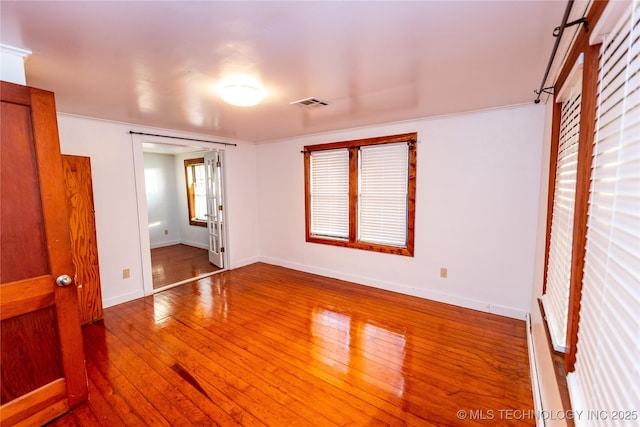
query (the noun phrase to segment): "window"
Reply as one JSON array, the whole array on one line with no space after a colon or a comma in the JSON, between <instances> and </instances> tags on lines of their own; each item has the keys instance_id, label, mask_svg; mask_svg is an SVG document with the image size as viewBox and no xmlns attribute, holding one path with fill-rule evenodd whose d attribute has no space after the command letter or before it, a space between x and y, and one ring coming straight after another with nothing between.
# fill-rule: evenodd
<instances>
[{"instance_id":1,"label":"window","mask_svg":"<svg viewBox=\"0 0 640 427\"><path fill-rule=\"evenodd\" d=\"M640 350L638 336L640 329L640 207L640 48L640 0L629 2L593 2L586 17L592 30L579 33L567 57L574 61L580 52L584 52L582 99L575 193L572 258L567 322L565 364L569 394L574 413L596 414L592 417L576 418L576 425L610 425L620 409L621 422L636 425L640 400L638 376L640 372ZM555 85L561 86L570 74L569 66L565 64ZM553 117L553 129L560 128L561 111L556 106ZM548 245L546 256L550 259L557 256L552 254Z\"/></svg>"},{"instance_id":2,"label":"window","mask_svg":"<svg viewBox=\"0 0 640 427\"><path fill-rule=\"evenodd\" d=\"M593 148L583 283L580 309L575 370L568 378L575 410L608 410L611 415L618 408L628 408L627 425L637 425L637 411L640 407L640 348L639 344L640 327L640 103L640 1L636 0L631 7L623 5L626 11L618 22L604 37L601 50L597 111Z\"/></svg>"},{"instance_id":3,"label":"window","mask_svg":"<svg viewBox=\"0 0 640 427\"><path fill-rule=\"evenodd\" d=\"M554 350L564 352L566 348L566 341L572 255L576 189L576 179L578 159L578 150L581 104L581 60L565 85L556 98L562 105L561 110L558 151L556 164L555 185L553 200L552 217L547 272L546 292L543 298L543 302Z\"/></svg>"},{"instance_id":4,"label":"window","mask_svg":"<svg viewBox=\"0 0 640 427\"><path fill-rule=\"evenodd\" d=\"M188 159L184 161L187 192L188 208L189 222L191 225L207 227L207 217L206 184L204 158Z\"/></svg>"},{"instance_id":5,"label":"window","mask_svg":"<svg viewBox=\"0 0 640 427\"><path fill-rule=\"evenodd\" d=\"M416 159L416 133L309 146L305 147L305 183L306 241L395 254L413 256L414 238Z\"/></svg>"}]
</instances>

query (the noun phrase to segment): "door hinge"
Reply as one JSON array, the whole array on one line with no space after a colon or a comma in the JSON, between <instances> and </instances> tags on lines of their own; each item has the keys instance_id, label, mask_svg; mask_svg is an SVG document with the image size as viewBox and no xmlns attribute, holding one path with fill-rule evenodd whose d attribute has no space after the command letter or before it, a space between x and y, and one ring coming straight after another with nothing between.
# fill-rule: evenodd
<instances>
[{"instance_id":1,"label":"door hinge","mask_svg":"<svg viewBox=\"0 0 640 427\"><path fill-rule=\"evenodd\" d=\"M221 167L221 162L219 161L216 162L216 167Z\"/></svg>"},{"instance_id":2,"label":"door hinge","mask_svg":"<svg viewBox=\"0 0 640 427\"><path fill-rule=\"evenodd\" d=\"M219 205L218 209L220 210L218 211L223 211L223 206L221 205Z\"/></svg>"},{"instance_id":3,"label":"door hinge","mask_svg":"<svg viewBox=\"0 0 640 427\"><path fill-rule=\"evenodd\" d=\"M221 253L224 253L225 252L225 248L223 247L221 247L220 250Z\"/></svg>"}]
</instances>

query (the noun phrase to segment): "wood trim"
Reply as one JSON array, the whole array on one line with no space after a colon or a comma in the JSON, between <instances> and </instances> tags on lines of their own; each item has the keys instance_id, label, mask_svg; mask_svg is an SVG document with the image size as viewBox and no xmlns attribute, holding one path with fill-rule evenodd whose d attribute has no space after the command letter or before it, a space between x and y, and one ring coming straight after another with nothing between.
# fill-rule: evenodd
<instances>
[{"instance_id":1,"label":"wood trim","mask_svg":"<svg viewBox=\"0 0 640 427\"><path fill-rule=\"evenodd\" d=\"M32 279L2 284L0 287L0 320L5 320L24 313L52 306L55 301L53 285L53 278L49 275L39 277L35 281Z\"/></svg>"},{"instance_id":2,"label":"wood trim","mask_svg":"<svg viewBox=\"0 0 640 427\"><path fill-rule=\"evenodd\" d=\"M552 120L552 128L550 154L549 169L548 195L547 206L546 235L543 281L543 286L542 295L546 294L548 276L548 272L547 268L549 260L549 256L554 202L555 198L555 190L557 170L557 165L560 137L560 133L562 106L556 99L554 94Z\"/></svg>"},{"instance_id":3,"label":"wood trim","mask_svg":"<svg viewBox=\"0 0 640 427\"><path fill-rule=\"evenodd\" d=\"M578 328L583 277L584 261L586 250L587 230L593 145L594 141L596 117L600 45L589 46L587 37L587 42L584 48L583 80L577 169L571 267L567 328L565 363L566 372L573 372L575 368L575 360L578 338Z\"/></svg>"},{"instance_id":4,"label":"wood trim","mask_svg":"<svg viewBox=\"0 0 640 427\"><path fill-rule=\"evenodd\" d=\"M305 195L305 230L306 242L324 244L372 251L413 257L415 240L415 204L417 160L417 132L405 134L325 144L306 146L304 151ZM359 147L398 142L408 142L408 188L407 211L407 247L390 246L358 241L357 234L358 194L358 157ZM333 149L345 149L349 149L349 239L335 239L315 236L311 235L310 226L311 221L310 166L310 157L312 152Z\"/></svg>"},{"instance_id":5,"label":"wood trim","mask_svg":"<svg viewBox=\"0 0 640 427\"><path fill-rule=\"evenodd\" d=\"M408 177L407 224L407 246L406 251L408 256L414 256L415 232L415 222L416 200L417 168L417 148L416 150L417 139L415 141L409 144Z\"/></svg>"},{"instance_id":6,"label":"wood trim","mask_svg":"<svg viewBox=\"0 0 640 427\"><path fill-rule=\"evenodd\" d=\"M49 245L51 275L56 277L62 274L73 276L73 266L68 255L71 251L71 246L68 227L68 219L66 195L63 180L59 178L64 176L61 155L54 159L48 159L47 155L52 152L60 153L58 134L57 119L55 111L55 102L53 93L30 87L32 101L31 102L32 119L36 154L38 161L39 178L40 182L47 182L47 187L41 190L42 208L46 225L45 228L46 238ZM74 289L74 287L67 287L67 289ZM57 249L51 249L55 245Z\"/></svg>"},{"instance_id":7,"label":"wood trim","mask_svg":"<svg viewBox=\"0 0 640 427\"><path fill-rule=\"evenodd\" d=\"M14 427L31 427L39 425L47 425L50 421L67 413L70 409L65 399L53 403L39 412L22 421L17 423Z\"/></svg>"},{"instance_id":8,"label":"wood trim","mask_svg":"<svg viewBox=\"0 0 640 427\"><path fill-rule=\"evenodd\" d=\"M189 183L189 171L191 167L196 165L205 164L204 158L197 158L193 159L184 159L184 165L185 179L186 189L188 208L188 216L189 224L193 226L207 227L207 222L195 219L195 196L194 185ZM194 176L191 180L195 180Z\"/></svg>"},{"instance_id":9,"label":"wood trim","mask_svg":"<svg viewBox=\"0 0 640 427\"><path fill-rule=\"evenodd\" d=\"M13 425L41 425L60 415L68 411L69 407L66 401L66 395L67 385L65 379L61 378L15 399L0 407L0 425L6 426Z\"/></svg>"},{"instance_id":10,"label":"wood trim","mask_svg":"<svg viewBox=\"0 0 640 427\"><path fill-rule=\"evenodd\" d=\"M340 240L334 239L309 236L306 241L310 243L317 243L335 246L345 247L364 250L398 255L409 256L413 256L413 254L408 247L398 247L355 241Z\"/></svg>"},{"instance_id":11,"label":"wood trim","mask_svg":"<svg viewBox=\"0 0 640 427\"><path fill-rule=\"evenodd\" d=\"M321 144L312 145L304 147L304 151L315 151L357 147L382 144L404 142L411 142L409 141L417 142L417 133L408 133L388 136L369 138L354 140Z\"/></svg>"},{"instance_id":12,"label":"wood trim","mask_svg":"<svg viewBox=\"0 0 640 427\"><path fill-rule=\"evenodd\" d=\"M0 90L2 93L2 98L3 102L7 102L20 105L31 106L31 98L29 92L24 90L24 86L11 83L4 81L0 81Z\"/></svg>"},{"instance_id":13,"label":"wood trim","mask_svg":"<svg viewBox=\"0 0 640 427\"><path fill-rule=\"evenodd\" d=\"M581 296L587 225L589 190L596 109L600 45L589 46L589 30L594 28L601 17L609 0L595 0L587 13L587 25L582 25L579 33L564 62L554 86L555 95L564 85L581 53L584 53L581 108L576 189L572 246L572 259L568 311L565 362L565 372L573 372L575 368L575 358L577 349L579 314ZM550 160L548 206L545 251L543 294L546 293L547 277L547 268L549 257L553 200L555 191L557 152L558 148L561 108L554 98L552 125L552 136Z\"/></svg>"},{"instance_id":14,"label":"wood trim","mask_svg":"<svg viewBox=\"0 0 640 427\"><path fill-rule=\"evenodd\" d=\"M31 98L31 107L36 155L38 159L39 180L48 184L41 191L42 206L46 237L49 246L50 270L53 278L63 274L73 275L73 264L69 254L72 252L68 226L68 218L66 192L64 187L62 158L60 154L54 159L48 158L50 153L60 153L57 120L54 93L29 87ZM75 285L62 287L51 284L54 289L56 307L56 318L60 342L65 343L62 362L67 388L68 406L72 408L87 400L88 394L83 345L81 332L76 289Z\"/></svg>"},{"instance_id":15,"label":"wood trim","mask_svg":"<svg viewBox=\"0 0 640 427\"><path fill-rule=\"evenodd\" d=\"M349 242L355 242L357 239L357 222L359 206L358 205L358 179L359 173L358 169L359 159L358 160L359 152L358 147L351 147L349 150Z\"/></svg>"},{"instance_id":16,"label":"wood trim","mask_svg":"<svg viewBox=\"0 0 640 427\"><path fill-rule=\"evenodd\" d=\"M305 202L305 235L308 242L311 234L310 227L311 204L310 183L310 158L311 154L307 151L308 152L304 152L304 180Z\"/></svg>"}]
</instances>

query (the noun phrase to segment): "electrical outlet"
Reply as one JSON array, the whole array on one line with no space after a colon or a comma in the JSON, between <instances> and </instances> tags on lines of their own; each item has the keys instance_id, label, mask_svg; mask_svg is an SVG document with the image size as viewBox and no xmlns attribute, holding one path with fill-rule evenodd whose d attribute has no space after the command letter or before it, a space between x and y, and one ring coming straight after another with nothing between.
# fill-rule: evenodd
<instances>
[{"instance_id":1,"label":"electrical outlet","mask_svg":"<svg viewBox=\"0 0 640 427\"><path fill-rule=\"evenodd\" d=\"M130 277L130 269L128 268L122 270L122 275L123 279L131 278Z\"/></svg>"},{"instance_id":2,"label":"electrical outlet","mask_svg":"<svg viewBox=\"0 0 640 427\"><path fill-rule=\"evenodd\" d=\"M448 271L447 268L443 267L441 267L440 270L440 277L443 278L447 278Z\"/></svg>"},{"instance_id":3,"label":"electrical outlet","mask_svg":"<svg viewBox=\"0 0 640 427\"><path fill-rule=\"evenodd\" d=\"M169 234L169 230L165 229L164 232L165 235L168 235Z\"/></svg>"}]
</instances>

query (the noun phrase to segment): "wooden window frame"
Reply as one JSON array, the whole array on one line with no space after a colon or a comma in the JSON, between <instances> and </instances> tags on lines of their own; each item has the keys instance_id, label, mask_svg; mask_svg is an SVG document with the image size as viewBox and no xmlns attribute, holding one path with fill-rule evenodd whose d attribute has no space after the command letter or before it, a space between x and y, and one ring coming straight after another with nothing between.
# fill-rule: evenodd
<instances>
[{"instance_id":1,"label":"wooden window frame","mask_svg":"<svg viewBox=\"0 0 640 427\"><path fill-rule=\"evenodd\" d=\"M416 151L417 139L417 132L404 134L314 145L304 146L305 216L306 242L324 244L413 257L414 253L415 207L417 157ZM358 151L360 147L401 142L407 142L409 148L408 152L407 223L407 235L406 246L402 247L358 241L357 236L358 194ZM324 150L349 149L349 240L314 236L311 232L311 222L310 161L312 152Z\"/></svg>"},{"instance_id":2,"label":"wooden window frame","mask_svg":"<svg viewBox=\"0 0 640 427\"><path fill-rule=\"evenodd\" d=\"M566 81L580 54L584 53L581 109L579 135L578 159L576 181L570 285L567 324L566 351L564 358L564 368L567 373L574 371L576 358L584 261L586 246L587 222L593 145L598 83L599 59L601 44L590 45L589 40L590 33L581 26L577 37L564 63L554 87L554 93L558 93ZM551 152L549 182L548 207L553 206L553 201L556 177L555 172L559 140L560 111L554 95L554 104L552 122ZM607 1L595 1L590 8L587 17L589 28L594 28L607 5ZM547 211L547 223L545 259L545 274L542 293L546 293L547 280L546 269L548 262L550 241L552 210Z\"/></svg>"},{"instance_id":3,"label":"wooden window frame","mask_svg":"<svg viewBox=\"0 0 640 427\"><path fill-rule=\"evenodd\" d=\"M197 165L204 165L205 163L204 158L197 158L193 159L185 159L184 162L185 176L186 190L188 209L188 214L189 224L193 226L207 227L207 221L196 219L195 214L195 192L193 183L189 183L193 180L189 178L194 176L193 167Z\"/></svg>"}]
</instances>

